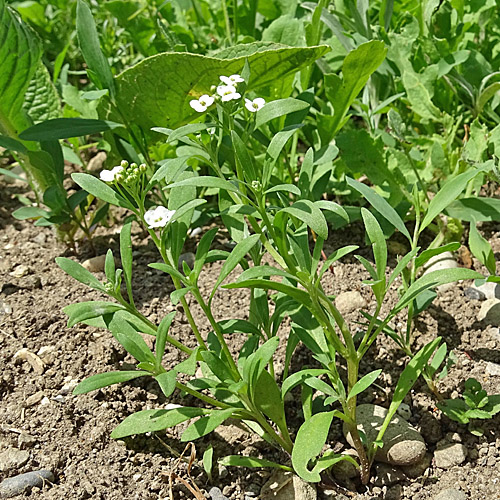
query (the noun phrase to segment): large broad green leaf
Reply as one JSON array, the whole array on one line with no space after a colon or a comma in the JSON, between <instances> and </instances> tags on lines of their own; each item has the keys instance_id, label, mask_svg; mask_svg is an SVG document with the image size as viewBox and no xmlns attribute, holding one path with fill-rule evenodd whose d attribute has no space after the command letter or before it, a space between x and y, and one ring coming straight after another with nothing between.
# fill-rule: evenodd
<instances>
[{"instance_id":1,"label":"large broad green leaf","mask_svg":"<svg viewBox=\"0 0 500 500\"><path fill-rule=\"evenodd\" d=\"M36 34L25 24L21 20L15 12L6 6L5 0L0 0L0 59L1 63L0 80L0 133L15 138L18 133L31 125L31 121L29 117L23 110L24 95L37 69L41 54L41 48Z\"/></svg>"},{"instance_id":2,"label":"large broad green leaf","mask_svg":"<svg viewBox=\"0 0 500 500\"><path fill-rule=\"evenodd\" d=\"M239 46L234 49L236 56L227 59L228 54L212 57L186 53L165 53L150 57L125 71L116 78L118 105L130 116L134 116L134 121L146 131L156 126L175 128L198 116L189 105L190 101L204 94L209 94L212 86L220 83L219 76L241 73L246 60L248 60L251 75L248 84L249 90L272 85L276 81L296 72L305 65L310 64L329 50L327 46L293 48L276 44L267 45L260 43L257 48L252 44ZM256 52L251 53L254 47Z\"/></svg>"},{"instance_id":3,"label":"large broad green leaf","mask_svg":"<svg viewBox=\"0 0 500 500\"><path fill-rule=\"evenodd\" d=\"M344 119L350 106L370 77L384 60L387 50L382 42L373 40L361 45L347 55L344 61L342 69L342 79L335 75L325 75L326 94L334 108L334 114L333 121L330 125L332 134L337 133L344 124Z\"/></svg>"},{"instance_id":4,"label":"large broad green leaf","mask_svg":"<svg viewBox=\"0 0 500 500\"><path fill-rule=\"evenodd\" d=\"M462 198L451 203L446 209L446 214L453 218L455 218L472 222L487 221L500 221L500 199L481 197L472 197L468 198Z\"/></svg>"},{"instance_id":5,"label":"large broad green leaf","mask_svg":"<svg viewBox=\"0 0 500 500\"><path fill-rule=\"evenodd\" d=\"M38 123L47 120L59 118L61 115L61 105L59 96L48 71L44 64L40 60L35 74L26 90L23 108L34 123Z\"/></svg>"}]
</instances>

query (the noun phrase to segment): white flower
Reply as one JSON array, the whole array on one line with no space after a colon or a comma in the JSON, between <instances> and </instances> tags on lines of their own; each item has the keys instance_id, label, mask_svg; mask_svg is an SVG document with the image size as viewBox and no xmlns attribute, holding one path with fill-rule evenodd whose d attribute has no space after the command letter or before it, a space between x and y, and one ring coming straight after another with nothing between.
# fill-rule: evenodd
<instances>
[{"instance_id":1,"label":"white flower","mask_svg":"<svg viewBox=\"0 0 500 500\"><path fill-rule=\"evenodd\" d=\"M238 99L242 96L236 91L236 88L232 85L225 85L221 86L217 86L217 93L221 96L221 100L224 102L230 101L231 100Z\"/></svg>"},{"instance_id":2,"label":"white flower","mask_svg":"<svg viewBox=\"0 0 500 500\"><path fill-rule=\"evenodd\" d=\"M220 76L220 80L225 84L231 86L233 86L238 83L244 82L244 79L238 74L234 74L228 77L224 76Z\"/></svg>"},{"instance_id":3,"label":"white flower","mask_svg":"<svg viewBox=\"0 0 500 500\"><path fill-rule=\"evenodd\" d=\"M205 112L209 106L210 107L213 104L214 98L210 96L205 94L206 95L202 95L199 99L190 101L190 105L195 111L200 112Z\"/></svg>"},{"instance_id":4,"label":"white flower","mask_svg":"<svg viewBox=\"0 0 500 500\"><path fill-rule=\"evenodd\" d=\"M119 165L110 170L104 170L100 172L100 179L104 181L105 182L113 182L118 174L122 172L125 168L123 166Z\"/></svg>"},{"instance_id":5,"label":"white flower","mask_svg":"<svg viewBox=\"0 0 500 500\"><path fill-rule=\"evenodd\" d=\"M262 98L257 98L252 101L252 100L245 98L245 107L251 112L255 112L261 109L266 103L264 99Z\"/></svg>"},{"instance_id":6,"label":"white flower","mask_svg":"<svg viewBox=\"0 0 500 500\"><path fill-rule=\"evenodd\" d=\"M166 226L173 216L176 210L170 210L163 206L159 206L154 209L148 210L144 215L144 219L150 229L160 227Z\"/></svg>"}]
</instances>

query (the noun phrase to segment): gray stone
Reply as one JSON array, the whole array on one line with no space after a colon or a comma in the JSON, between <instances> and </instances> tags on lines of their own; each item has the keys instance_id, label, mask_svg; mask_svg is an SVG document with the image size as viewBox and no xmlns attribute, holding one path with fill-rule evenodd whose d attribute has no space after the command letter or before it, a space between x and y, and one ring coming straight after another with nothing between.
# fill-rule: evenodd
<instances>
[{"instance_id":1,"label":"gray stone","mask_svg":"<svg viewBox=\"0 0 500 500\"><path fill-rule=\"evenodd\" d=\"M402 467L401 468L405 475L410 478L415 479L424 475L425 471L431 466L432 458L432 453L426 453L421 461L415 464L410 466Z\"/></svg>"},{"instance_id":2,"label":"gray stone","mask_svg":"<svg viewBox=\"0 0 500 500\"><path fill-rule=\"evenodd\" d=\"M43 391L39 391L34 394L28 397L24 402L24 406L26 407L30 407L38 403L42 400L44 396L44 392Z\"/></svg>"},{"instance_id":3,"label":"gray stone","mask_svg":"<svg viewBox=\"0 0 500 500\"><path fill-rule=\"evenodd\" d=\"M209 492L210 498L213 500L230 500L225 496L223 495L220 489L216 487L212 487Z\"/></svg>"},{"instance_id":4,"label":"gray stone","mask_svg":"<svg viewBox=\"0 0 500 500\"><path fill-rule=\"evenodd\" d=\"M483 297L475 300L495 299L494 298L500 299L500 284L495 283L491 282L487 282L482 285L478 287L474 285L465 290L467 297L467 291L470 290L469 294L473 294L473 290L479 297ZM469 298L474 298L470 295Z\"/></svg>"},{"instance_id":5,"label":"gray stone","mask_svg":"<svg viewBox=\"0 0 500 500\"><path fill-rule=\"evenodd\" d=\"M399 484L395 484L388 489L386 494L384 498L384 500L400 500L402 497L402 486Z\"/></svg>"},{"instance_id":6,"label":"gray stone","mask_svg":"<svg viewBox=\"0 0 500 500\"><path fill-rule=\"evenodd\" d=\"M344 482L348 479L352 479L359 476L359 471L353 463L347 460L342 460L332 465L332 472L334 477L339 481ZM348 455L352 457L356 460L357 458L357 452L353 449L349 449L342 453L344 455Z\"/></svg>"},{"instance_id":7,"label":"gray stone","mask_svg":"<svg viewBox=\"0 0 500 500\"><path fill-rule=\"evenodd\" d=\"M412 414L411 409L409 405L405 403L401 403L398 408L397 410L397 414L403 418L403 419L408 421L412 416Z\"/></svg>"},{"instance_id":8,"label":"gray stone","mask_svg":"<svg viewBox=\"0 0 500 500\"><path fill-rule=\"evenodd\" d=\"M305 482L297 476L289 472L285 472L281 470L276 470L271 476L269 480L265 483L261 490L260 500L317 500L317 494L315 486L313 484Z\"/></svg>"},{"instance_id":9,"label":"gray stone","mask_svg":"<svg viewBox=\"0 0 500 500\"><path fill-rule=\"evenodd\" d=\"M4 451L0 453L0 472L7 472L11 470L15 470L25 465L28 461L30 457L29 452L20 450L15 448L9 448Z\"/></svg>"},{"instance_id":10,"label":"gray stone","mask_svg":"<svg viewBox=\"0 0 500 500\"><path fill-rule=\"evenodd\" d=\"M55 477L51 471L41 469L43 470L34 471L19 475L6 479L0 483L0 498L10 498L24 493L28 493L31 488L36 487L42 488L46 481L53 482Z\"/></svg>"},{"instance_id":11,"label":"gray stone","mask_svg":"<svg viewBox=\"0 0 500 500\"><path fill-rule=\"evenodd\" d=\"M431 257L424 267L424 275L434 271L448 269L458 268L459 266L452 252L444 252L440 254ZM443 293L449 290L452 290L456 284L454 283L450 283L448 284L441 285L436 288L439 293Z\"/></svg>"},{"instance_id":12,"label":"gray stone","mask_svg":"<svg viewBox=\"0 0 500 500\"><path fill-rule=\"evenodd\" d=\"M379 487L388 486L398 483L406 479L405 475L401 469L395 467L388 464L383 463L379 463L374 466L373 472L373 477L372 481L374 485Z\"/></svg>"},{"instance_id":13,"label":"gray stone","mask_svg":"<svg viewBox=\"0 0 500 500\"><path fill-rule=\"evenodd\" d=\"M32 447L36 442L38 440L26 432L22 431L18 436L17 444L18 444L19 449L23 450L24 449Z\"/></svg>"},{"instance_id":14,"label":"gray stone","mask_svg":"<svg viewBox=\"0 0 500 500\"><path fill-rule=\"evenodd\" d=\"M420 431L424 438L427 443L434 444L438 442L443 436L441 423L437 420L435 416L428 412L424 413L420 421Z\"/></svg>"},{"instance_id":15,"label":"gray stone","mask_svg":"<svg viewBox=\"0 0 500 500\"><path fill-rule=\"evenodd\" d=\"M482 303L480 310L477 317L478 321L484 321L488 324L499 326L500 324L500 300L495 298L491 298L493 299L488 299Z\"/></svg>"},{"instance_id":16,"label":"gray stone","mask_svg":"<svg viewBox=\"0 0 500 500\"><path fill-rule=\"evenodd\" d=\"M366 301L359 292L355 291L350 291L348 292L344 292L338 295L335 299L335 305L341 314L348 314L355 311L363 308L367 305Z\"/></svg>"},{"instance_id":17,"label":"gray stone","mask_svg":"<svg viewBox=\"0 0 500 500\"><path fill-rule=\"evenodd\" d=\"M185 263L191 268L189 269L193 269L195 261L195 254L191 252L187 252L180 255L178 265L179 270L183 271L183 262L187 262Z\"/></svg>"},{"instance_id":18,"label":"gray stone","mask_svg":"<svg viewBox=\"0 0 500 500\"><path fill-rule=\"evenodd\" d=\"M433 500L467 500L467 495L463 492L459 490L451 488L443 490L435 496Z\"/></svg>"},{"instance_id":19,"label":"gray stone","mask_svg":"<svg viewBox=\"0 0 500 500\"><path fill-rule=\"evenodd\" d=\"M500 376L500 365L492 362L486 362L485 373L491 376Z\"/></svg>"},{"instance_id":20,"label":"gray stone","mask_svg":"<svg viewBox=\"0 0 500 500\"><path fill-rule=\"evenodd\" d=\"M437 448L434 453L434 456L436 467L446 469L450 468L456 465L459 465L465 461L467 456L467 448L463 444L457 443L439 443Z\"/></svg>"},{"instance_id":21,"label":"gray stone","mask_svg":"<svg viewBox=\"0 0 500 500\"><path fill-rule=\"evenodd\" d=\"M464 294L468 299L473 300L481 301L486 299L486 297L484 293L478 289L474 287L469 287L464 290Z\"/></svg>"},{"instance_id":22,"label":"gray stone","mask_svg":"<svg viewBox=\"0 0 500 500\"><path fill-rule=\"evenodd\" d=\"M384 444L382 448L378 448L376 455L375 460L393 465L400 465L404 466L416 464L422 459L426 451L425 441L414 427L400 417L394 416L386 431L383 438ZM358 429L365 433L368 443L375 440L387 413L386 409L380 406L368 404L358 406L356 413L358 425ZM353 446L352 437L344 424L344 433L348 442Z\"/></svg>"},{"instance_id":23,"label":"gray stone","mask_svg":"<svg viewBox=\"0 0 500 500\"><path fill-rule=\"evenodd\" d=\"M84 268L93 273L96 272L104 272L106 255L101 255L99 256L93 257L83 262L82 265Z\"/></svg>"}]
</instances>

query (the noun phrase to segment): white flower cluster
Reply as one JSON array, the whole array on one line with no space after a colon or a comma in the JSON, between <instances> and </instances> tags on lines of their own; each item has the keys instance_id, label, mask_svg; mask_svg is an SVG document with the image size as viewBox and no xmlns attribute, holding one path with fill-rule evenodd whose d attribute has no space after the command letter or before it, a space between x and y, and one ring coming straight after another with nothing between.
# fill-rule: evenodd
<instances>
[{"instance_id":1,"label":"white flower cluster","mask_svg":"<svg viewBox=\"0 0 500 500\"><path fill-rule=\"evenodd\" d=\"M170 210L163 206L157 206L156 208L148 210L144 215L144 219L150 229L164 227L169 223L175 213L175 210Z\"/></svg>"},{"instance_id":2,"label":"white flower cluster","mask_svg":"<svg viewBox=\"0 0 500 500\"><path fill-rule=\"evenodd\" d=\"M127 160L122 160L121 164L109 170L104 170L100 172L100 179L105 182L109 183L114 182L129 184L133 183L139 180L140 175L146 171L147 167L145 164L138 165L134 163L129 164Z\"/></svg>"},{"instance_id":3,"label":"white flower cluster","mask_svg":"<svg viewBox=\"0 0 500 500\"><path fill-rule=\"evenodd\" d=\"M201 113L206 111L215 101L215 96L217 96L224 102L240 99L241 95L237 90L237 84L245 81L239 74L233 74L228 77L223 75L219 77L223 85L217 86L215 95L211 96L207 94L202 95L199 99L191 100L190 105L194 110ZM255 112L262 108L265 104L265 100L262 98L257 98L253 100L245 99L245 107L251 112Z\"/></svg>"}]
</instances>

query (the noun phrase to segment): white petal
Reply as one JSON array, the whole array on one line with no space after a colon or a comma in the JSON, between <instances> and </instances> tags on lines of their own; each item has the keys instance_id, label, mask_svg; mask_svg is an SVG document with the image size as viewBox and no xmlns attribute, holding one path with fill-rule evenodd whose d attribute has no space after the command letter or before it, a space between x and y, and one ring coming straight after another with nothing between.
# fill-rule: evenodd
<instances>
[{"instance_id":1,"label":"white petal","mask_svg":"<svg viewBox=\"0 0 500 500\"><path fill-rule=\"evenodd\" d=\"M232 83L232 81L230 77L224 76L220 76L220 79L223 83L227 85L231 85Z\"/></svg>"},{"instance_id":2,"label":"white petal","mask_svg":"<svg viewBox=\"0 0 500 500\"><path fill-rule=\"evenodd\" d=\"M239 74L234 74L229 77L229 78L232 82L236 83L240 83L245 81L244 80Z\"/></svg>"},{"instance_id":3,"label":"white petal","mask_svg":"<svg viewBox=\"0 0 500 500\"><path fill-rule=\"evenodd\" d=\"M253 106L253 102L251 100L247 99L246 100L245 105L246 109L250 111L251 112L255 112L258 110Z\"/></svg>"},{"instance_id":4,"label":"white petal","mask_svg":"<svg viewBox=\"0 0 500 500\"><path fill-rule=\"evenodd\" d=\"M236 88L234 86L230 85L224 85L222 86L218 86L217 89L217 93L222 97L226 95L235 93L236 92Z\"/></svg>"},{"instance_id":5,"label":"white petal","mask_svg":"<svg viewBox=\"0 0 500 500\"><path fill-rule=\"evenodd\" d=\"M258 110L260 110L266 103L265 99L261 98L256 98L255 100L254 98L253 104L256 105Z\"/></svg>"},{"instance_id":6,"label":"white petal","mask_svg":"<svg viewBox=\"0 0 500 500\"><path fill-rule=\"evenodd\" d=\"M194 110L198 112L202 112L206 111L207 107L208 106L203 105L199 100L191 100L189 104Z\"/></svg>"},{"instance_id":7,"label":"white petal","mask_svg":"<svg viewBox=\"0 0 500 500\"><path fill-rule=\"evenodd\" d=\"M233 100L241 98L241 94L236 92L232 94L231 93L231 97Z\"/></svg>"},{"instance_id":8,"label":"white petal","mask_svg":"<svg viewBox=\"0 0 500 500\"><path fill-rule=\"evenodd\" d=\"M105 182L111 182L113 181L115 176L112 170L104 170L100 172L100 179Z\"/></svg>"},{"instance_id":9,"label":"white petal","mask_svg":"<svg viewBox=\"0 0 500 500\"><path fill-rule=\"evenodd\" d=\"M211 96L204 94L206 95L202 95L199 99L199 102L203 102L206 107L208 107L212 105L214 101L214 98Z\"/></svg>"}]
</instances>

